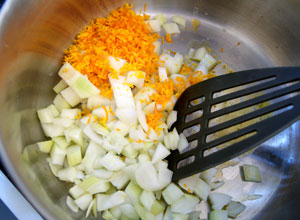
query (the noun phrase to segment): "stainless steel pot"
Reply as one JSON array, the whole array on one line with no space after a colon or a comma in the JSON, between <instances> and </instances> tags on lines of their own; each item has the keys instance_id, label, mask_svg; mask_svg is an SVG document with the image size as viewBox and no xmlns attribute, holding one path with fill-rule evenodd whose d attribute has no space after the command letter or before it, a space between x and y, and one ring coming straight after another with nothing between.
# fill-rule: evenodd
<instances>
[{"instance_id":1,"label":"stainless steel pot","mask_svg":"<svg viewBox=\"0 0 300 220\"><path fill-rule=\"evenodd\" d=\"M11 178L25 196L45 219L83 219L83 214L74 214L65 206L65 198L67 186L52 176L45 161L45 156L41 154L32 146L28 159L29 163L25 162L22 156L22 148L44 138L36 116L36 109L45 106L50 103L54 96L51 89L58 80L56 73L61 63L64 49L68 47L78 32L93 18L106 15L111 9L121 6L124 2L120 1L90 0L7 0L1 9L0 18L0 96L0 104L1 158ZM155 0L146 0L148 13L154 13L161 12L169 16L180 14L189 19L198 18L201 23L198 32L185 32L179 36L184 38L175 45L177 51L184 52L189 41L193 39L198 41L205 40L215 51L216 56L234 70L274 66L293 65L300 65L300 1L294 0L281 1L277 0L189 0L183 1L167 0L163 1ZM263 184L244 183L240 180L238 167L227 169L225 173L227 181L222 190L233 195L234 199L238 199L245 193L264 195L260 200L249 202L245 202L247 209L238 219L248 219L272 220L281 219L300 219L300 212L298 202L300 198L300 156L299 123L296 123L265 143L249 156L243 159L241 163L249 163L258 165L261 170ZM144 1L133 1L136 9L143 8ZM224 48L224 53L219 52L220 48ZM216 71L221 72L222 67Z\"/></svg>"}]
</instances>

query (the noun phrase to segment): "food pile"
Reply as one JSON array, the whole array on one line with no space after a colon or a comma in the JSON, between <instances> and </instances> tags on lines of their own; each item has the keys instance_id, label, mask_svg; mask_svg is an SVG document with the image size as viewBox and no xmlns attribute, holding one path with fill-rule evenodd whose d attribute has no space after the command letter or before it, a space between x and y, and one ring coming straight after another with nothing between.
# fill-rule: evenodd
<instances>
[{"instance_id":1,"label":"food pile","mask_svg":"<svg viewBox=\"0 0 300 220\"><path fill-rule=\"evenodd\" d=\"M48 162L53 174L61 180L74 184L69 190L66 202L73 212L86 211L86 217L92 214L97 217L100 213L103 219L117 219L128 220L141 219L146 220L165 219L199 219L199 212L196 207L200 202L209 200L211 205L210 219L227 219L228 216L234 218L246 208L243 204L231 200L231 196L211 191L221 187L225 182L215 182L216 168L181 180L177 183L171 183L172 171L168 169L166 158L172 150L186 151L190 146L184 135L170 129L177 117L176 111L172 110L177 99L186 88L214 76L212 71L217 61L205 47L189 49L188 53L184 55L170 50L162 49L163 45L173 42L172 37L179 35L186 25L186 19L175 15L170 23L161 13L151 20L149 15L134 12L130 5L126 4L121 8L111 11L108 16L93 20L76 38L73 44L65 52L64 63L58 74L62 79L53 89L57 94L51 105L37 111L45 135L51 139L37 143L41 152L49 153ZM253 178L253 168L246 167L251 180L257 181L258 170ZM164 28L165 36L158 35Z\"/></svg>"}]
</instances>

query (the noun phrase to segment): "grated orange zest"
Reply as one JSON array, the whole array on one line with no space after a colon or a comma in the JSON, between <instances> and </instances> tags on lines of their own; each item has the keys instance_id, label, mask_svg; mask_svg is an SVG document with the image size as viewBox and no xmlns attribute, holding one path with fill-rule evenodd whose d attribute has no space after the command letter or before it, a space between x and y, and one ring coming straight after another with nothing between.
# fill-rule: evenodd
<instances>
[{"instance_id":1,"label":"grated orange zest","mask_svg":"<svg viewBox=\"0 0 300 220\"><path fill-rule=\"evenodd\" d=\"M153 43L161 37L156 33L151 33L149 29L144 21L150 19L147 14L139 15L131 9L132 5L126 4L117 10L112 10L106 18L102 17L93 20L89 25L85 27L75 39L73 44L65 51L64 62L69 62L77 70L88 77L91 82L100 89L102 95L109 98L113 97L112 91L107 74L111 73L114 77L118 77L109 64L107 57L109 55L120 58L125 59L128 63L121 68L120 75L130 70L133 71L138 70L146 72L146 79L151 77L152 74L157 71L158 65L159 55L153 51L155 47Z\"/></svg>"}]
</instances>

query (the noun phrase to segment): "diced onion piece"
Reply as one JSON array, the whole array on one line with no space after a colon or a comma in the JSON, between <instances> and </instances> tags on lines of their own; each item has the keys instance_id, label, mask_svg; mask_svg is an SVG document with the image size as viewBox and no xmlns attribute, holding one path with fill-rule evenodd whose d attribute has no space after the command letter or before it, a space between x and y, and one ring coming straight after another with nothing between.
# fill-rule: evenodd
<instances>
[{"instance_id":1,"label":"diced onion piece","mask_svg":"<svg viewBox=\"0 0 300 220\"><path fill-rule=\"evenodd\" d=\"M241 200L243 203L243 201L252 200L256 200L261 198L263 196L259 194L255 194L253 195L248 195Z\"/></svg>"},{"instance_id":2,"label":"diced onion piece","mask_svg":"<svg viewBox=\"0 0 300 220\"><path fill-rule=\"evenodd\" d=\"M156 220L155 216L152 213L142 206L138 204L134 204L134 207L140 218L140 219L145 220Z\"/></svg>"},{"instance_id":3,"label":"diced onion piece","mask_svg":"<svg viewBox=\"0 0 300 220\"><path fill-rule=\"evenodd\" d=\"M145 87L140 90L134 97L134 99L136 102L139 101L143 102L142 105L142 107L145 107L146 105L146 103L150 102L150 96L156 93L157 93L155 89L150 87L145 86Z\"/></svg>"},{"instance_id":4,"label":"diced onion piece","mask_svg":"<svg viewBox=\"0 0 300 220\"><path fill-rule=\"evenodd\" d=\"M137 160L133 158L126 157L125 161L124 161L127 165L136 164L137 162Z\"/></svg>"},{"instance_id":5,"label":"diced onion piece","mask_svg":"<svg viewBox=\"0 0 300 220\"><path fill-rule=\"evenodd\" d=\"M59 179L63 181L74 182L77 177L77 172L78 172L76 168L72 167L67 167L69 168L65 168L58 171L57 176Z\"/></svg>"},{"instance_id":6,"label":"diced onion piece","mask_svg":"<svg viewBox=\"0 0 300 220\"><path fill-rule=\"evenodd\" d=\"M124 123L120 121L116 121L115 125L114 123L113 131L117 131L120 135L124 136L128 134L130 129L130 127Z\"/></svg>"},{"instance_id":7,"label":"diced onion piece","mask_svg":"<svg viewBox=\"0 0 300 220\"><path fill-rule=\"evenodd\" d=\"M208 74L208 70L207 66L202 64L203 63L199 63L194 70L195 75L193 76L196 77L197 77L197 71L198 73L199 74L207 75Z\"/></svg>"},{"instance_id":8,"label":"diced onion piece","mask_svg":"<svg viewBox=\"0 0 300 220\"><path fill-rule=\"evenodd\" d=\"M209 199L212 205L212 209L216 210L220 210L225 206L231 201L232 197L228 195L227 194L214 192L215 193L210 193L209 195Z\"/></svg>"},{"instance_id":9,"label":"diced onion piece","mask_svg":"<svg viewBox=\"0 0 300 220\"><path fill-rule=\"evenodd\" d=\"M180 33L180 31L176 23L170 22L172 23L165 23L163 26L163 27L167 34L175 34Z\"/></svg>"},{"instance_id":10,"label":"diced onion piece","mask_svg":"<svg viewBox=\"0 0 300 220\"><path fill-rule=\"evenodd\" d=\"M71 196L75 199L79 198L80 196L84 194L84 192L78 185L74 185L73 187L69 189L69 192Z\"/></svg>"},{"instance_id":11,"label":"diced onion piece","mask_svg":"<svg viewBox=\"0 0 300 220\"><path fill-rule=\"evenodd\" d=\"M162 160L167 157L170 153L170 151L161 143L159 143L156 148L154 154L152 158L152 163L155 163L159 161L160 160Z\"/></svg>"},{"instance_id":12,"label":"diced onion piece","mask_svg":"<svg viewBox=\"0 0 300 220\"><path fill-rule=\"evenodd\" d=\"M217 169L213 167L213 168L208 169L200 173L200 177L205 181L208 183L212 182L214 177L216 176L217 170Z\"/></svg>"},{"instance_id":13,"label":"diced onion piece","mask_svg":"<svg viewBox=\"0 0 300 220\"><path fill-rule=\"evenodd\" d=\"M167 125L169 129L170 129L173 124L177 119L177 111L174 111L174 110L170 112L167 118Z\"/></svg>"},{"instance_id":14,"label":"diced onion piece","mask_svg":"<svg viewBox=\"0 0 300 220\"><path fill-rule=\"evenodd\" d=\"M61 136L59 137L53 137L52 139L59 147L63 148L67 148L70 144L66 139L65 137Z\"/></svg>"},{"instance_id":15,"label":"diced onion piece","mask_svg":"<svg viewBox=\"0 0 300 220\"><path fill-rule=\"evenodd\" d=\"M67 159L69 166L74 166L81 163L82 158L81 155L81 149L79 145L74 145L67 148Z\"/></svg>"},{"instance_id":16,"label":"diced onion piece","mask_svg":"<svg viewBox=\"0 0 300 220\"><path fill-rule=\"evenodd\" d=\"M179 136L175 127L172 132L170 132L166 135L164 137L164 143L167 148L172 150L176 150L178 146L179 138Z\"/></svg>"},{"instance_id":17,"label":"diced onion piece","mask_svg":"<svg viewBox=\"0 0 300 220\"><path fill-rule=\"evenodd\" d=\"M201 61L208 52L207 51L205 47L200 47L202 48L198 48L195 52L192 58L192 59L197 61Z\"/></svg>"},{"instance_id":18,"label":"diced onion piece","mask_svg":"<svg viewBox=\"0 0 300 220\"><path fill-rule=\"evenodd\" d=\"M60 117L63 118L71 119L75 119L77 115L78 117L80 110L81 109L72 108L74 109L62 109Z\"/></svg>"},{"instance_id":19,"label":"diced onion piece","mask_svg":"<svg viewBox=\"0 0 300 220\"><path fill-rule=\"evenodd\" d=\"M51 110L47 108L44 108L37 111L37 112L39 119L41 123L52 123L54 119L53 115Z\"/></svg>"},{"instance_id":20,"label":"diced onion piece","mask_svg":"<svg viewBox=\"0 0 300 220\"><path fill-rule=\"evenodd\" d=\"M112 99L110 99L99 94L97 94L97 95L89 97L87 101L87 108L89 109L102 106L104 105L105 106L115 105L115 101Z\"/></svg>"},{"instance_id":21,"label":"diced onion piece","mask_svg":"<svg viewBox=\"0 0 300 220\"><path fill-rule=\"evenodd\" d=\"M97 210L100 211L106 210L122 204L125 202L126 198L126 194L122 191L118 191L110 195L97 194Z\"/></svg>"},{"instance_id":22,"label":"diced onion piece","mask_svg":"<svg viewBox=\"0 0 300 220\"><path fill-rule=\"evenodd\" d=\"M172 19L172 21L184 27L186 26L186 19L180 16L174 16Z\"/></svg>"},{"instance_id":23,"label":"diced onion piece","mask_svg":"<svg viewBox=\"0 0 300 220\"><path fill-rule=\"evenodd\" d=\"M75 126L73 126L69 128L64 131L65 137L66 135L67 140L72 141L76 144L80 145L81 147L83 144L83 134L82 129Z\"/></svg>"},{"instance_id":24,"label":"diced onion piece","mask_svg":"<svg viewBox=\"0 0 300 220\"><path fill-rule=\"evenodd\" d=\"M157 190L160 190L164 188L171 183L172 178L173 174L174 173L170 170L166 168L162 168L162 167L158 169L158 178L159 186Z\"/></svg>"},{"instance_id":25,"label":"diced onion piece","mask_svg":"<svg viewBox=\"0 0 300 220\"><path fill-rule=\"evenodd\" d=\"M146 116L144 112L142 110L142 106L140 101L137 101L136 104L136 108L138 120L144 131L147 132L149 128L149 127L146 120Z\"/></svg>"},{"instance_id":26,"label":"diced onion piece","mask_svg":"<svg viewBox=\"0 0 300 220\"><path fill-rule=\"evenodd\" d=\"M125 84L125 78L119 75L119 79L114 79L110 77L110 81L113 91L114 96L116 103L117 106L116 115L121 121L128 125L136 124L137 116L136 110L135 109L135 105L132 92L129 86Z\"/></svg>"},{"instance_id":27,"label":"diced onion piece","mask_svg":"<svg viewBox=\"0 0 300 220\"><path fill-rule=\"evenodd\" d=\"M179 184L180 187L190 193L194 193L195 188L198 183L199 179L200 178L194 175L193 176L187 177L183 179L179 180L178 184Z\"/></svg>"},{"instance_id":28,"label":"diced onion piece","mask_svg":"<svg viewBox=\"0 0 300 220\"><path fill-rule=\"evenodd\" d=\"M48 141L39 142L37 143L40 151L44 153L48 153L50 152L54 142L52 140L48 140Z\"/></svg>"},{"instance_id":29,"label":"diced onion piece","mask_svg":"<svg viewBox=\"0 0 300 220\"><path fill-rule=\"evenodd\" d=\"M208 70L212 69L217 63L216 59L209 54L207 53L202 59L200 63L201 65L205 65L206 66Z\"/></svg>"},{"instance_id":30,"label":"diced onion piece","mask_svg":"<svg viewBox=\"0 0 300 220\"><path fill-rule=\"evenodd\" d=\"M200 211L192 211L194 212L190 213L188 220L198 220L200 215Z\"/></svg>"},{"instance_id":31,"label":"diced onion piece","mask_svg":"<svg viewBox=\"0 0 300 220\"><path fill-rule=\"evenodd\" d=\"M56 108L60 111L63 109L70 109L71 107L69 103L60 95L62 94L57 94L53 102Z\"/></svg>"},{"instance_id":32,"label":"diced onion piece","mask_svg":"<svg viewBox=\"0 0 300 220\"><path fill-rule=\"evenodd\" d=\"M138 154L138 151L137 150L133 148L131 144L129 144L125 146L122 151L122 154L128 158L125 159L130 158L136 158Z\"/></svg>"},{"instance_id":33,"label":"diced onion piece","mask_svg":"<svg viewBox=\"0 0 300 220\"><path fill-rule=\"evenodd\" d=\"M127 61L123 59L119 58L116 58L112 56L108 56L107 58L109 61L111 67L118 73L120 72L120 70L124 65Z\"/></svg>"},{"instance_id":34,"label":"diced onion piece","mask_svg":"<svg viewBox=\"0 0 300 220\"><path fill-rule=\"evenodd\" d=\"M61 94L66 101L73 107L77 105L81 102L81 99L75 92L71 87L67 87L67 88L61 91Z\"/></svg>"},{"instance_id":35,"label":"diced onion piece","mask_svg":"<svg viewBox=\"0 0 300 220\"><path fill-rule=\"evenodd\" d=\"M51 163L55 165L63 165L64 160L66 153L67 153L65 149L61 148L56 144L54 144L51 151L50 156L51 154Z\"/></svg>"},{"instance_id":36,"label":"diced onion piece","mask_svg":"<svg viewBox=\"0 0 300 220\"><path fill-rule=\"evenodd\" d=\"M85 210L87 209L90 203L93 199L92 195L88 194L85 194L81 196L74 201L80 209L84 211Z\"/></svg>"},{"instance_id":37,"label":"diced onion piece","mask_svg":"<svg viewBox=\"0 0 300 220\"><path fill-rule=\"evenodd\" d=\"M104 156L101 158L101 162L102 166L106 168L108 170L114 171L119 170L124 167L125 167L126 164L124 163L120 157L113 154L109 152Z\"/></svg>"},{"instance_id":38,"label":"diced onion piece","mask_svg":"<svg viewBox=\"0 0 300 220\"><path fill-rule=\"evenodd\" d=\"M53 90L57 93L59 93L63 90L68 87L67 83L63 80L60 80L53 88Z\"/></svg>"},{"instance_id":39,"label":"diced onion piece","mask_svg":"<svg viewBox=\"0 0 300 220\"><path fill-rule=\"evenodd\" d=\"M125 187L125 186L129 181L130 180L128 175L124 172L122 170L120 171L114 172L111 177L110 180L110 181L114 187L115 186L117 189L121 189Z\"/></svg>"},{"instance_id":40,"label":"diced onion piece","mask_svg":"<svg viewBox=\"0 0 300 220\"><path fill-rule=\"evenodd\" d=\"M138 168L135 173L135 177L137 182L139 186L145 190L152 191L156 191L159 186L158 178L157 173L154 167L151 162L144 162L146 163L142 163Z\"/></svg>"},{"instance_id":41,"label":"diced onion piece","mask_svg":"<svg viewBox=\"0 0 300 220\"><path fill-rule=\"evenodd\" d=\"M102 213L102 218L106 220L113 220L114 218L114 217L109 210L104 210Z\"/></svg>"},{"instance_id":42,"label":"diced onion piece","mask_svg":"<svg viewBox=\"0 0 300 220\"><path fill-rule=\"evenodd\" d=\"M160 13L161 14L156 15L155 18L155 19L160 21L160 24L161 26L166 23L167 20L164 15Z\"/></svg>"},{"instance_id":43,"label":"diced onion piece","mask_svg":"<svg viewBox=\"0 0 300 220\"><path fill-rule=\"evenodd\" d=\"M127 186L125 190L125 192L127 195L132 204L139 203L139 198L142 192L142 190L139 185L136 184L135 181L131 181ZM136 166L131 166L134 167Z\"/></svg>"},{"instance_id":44,"label":"diced onion piece","mask_svg":"<svg viewBox=\"0 0 300 220\"><path fill-rule=\"evenodd\" d=\"M161 42L157 41L156 41L153 43L155 47L154 50L155 53L160 54Z\"/></svg>"},{"instance_id":45,"label":"diced onion piece","mask_svg":"<svg viewBox=\"0 0 300 220\"><path fill-rule=\"evenodd\" d=\"M163 219L164 220L173 220L172 215L171 208L172 207L168 206L164 214Z\"/></svg>"},{"instance_id":46,"label":"diced onion piece","mask_svg":"<svg viewBox=\"0 0 300 220\"><path fill-rule=\"evenodd\" d=\"M153 192L149 191L146 191L144 190L141 195L140 197L140 201L145 208L149 210L147 211L151 211L151 208L155 200L155 196L154 196Z\"/></svg>"},{"instance_id":47,"label":"diced onion piece","mask_svg":"<svg viewBox=\"0 0 300 220\"><path fill-rule=\"evenodd\" d=\"M144 153L140 154L138 157L138 161L139 163L148 162L150 161L150 158L148 154Z\"/></svg>"},{"instance_id":48,"label":"diced onion piece","mask_svg":"<svg viewBox=\"0 0 300 220\"><path fill-rule=\"evenodd\" d=\"M88 79L86 75L83 75L79 72L73 68L74 67L67 62L61 67L61 68L58 74L61 78L65 80L65 81L77 94L80 98L87 98L100 93L99 89L91 83Z\"/></svg>"},{"instance_id":49,"label":"diced onion piece","mask_svg":"<svg viewBox=\"0 0 300 220\"><path fill-rule=\"evenodd\" d=\"M178 186L173 183L171 183L167 188L162 191L162 195L165 201L170 205L171 205L181 197L185 194L180 190L180 188Z\"/></svg>"},{"instance_id":50,"label":"diced onion piece","mask_svg":"<svg viewBox=\"0 0 300 220\"><path fill-rule=\"evenodd\" d=\"M63 118L55 118L53 121L53 125L56 125L61 126L65 128L71 127L74 123L74 120L73 119Z\"/></svg>"},{"instance_id":51,"label":"diced onion piece","mask_svg":"<svg viewBox=\"0 0 300 220\"><path fill-rule=\"evenodd\" d=\"M201 199L205 201L207 201L207 198L209 194L211 189L209 185L205 182L199 178L198 182L197 183L194 188L194 193Z\"/></svg>"},{"instance_id":52,"label":"diced onion piece","mask_svg":"<svg viewBox=\"0 0 300 220\"><path fill-rule=\"evenodd\" d=\"M92 210L92 208L94 204L96 201L96 199L93 199L90 203L88 207L86 212L86 216L85 217L87 218Z\"/></svg>"},{"instance_id":53,"label":"diced onion piece","mask_svg":"<svg viewBox=\"0 0 300 220\"><path fill-rule=\"evenodd\" d=\"M181 133L179 136L180 138L179 137L178 150L181 154L182 153L186 150L189 145L189 144L185 136Z\"/></svg>"},{"instance_id":54,"label":"diced onion piece","mask_svg":"<svg viewBox=\"0 0 300 220\"><path fill-rule=\"evenodd\" d=\"M143 71L129 71L127 74L126 82L132 84L138 88L139 89L141 89L142 88L144 84L145 74Z\"/></svg>"},{"instance_id":55,"label":"diced onion piece","mask_svg":"<svg viewBox=\"0 0 300 220\"><path fill-rule=\"evenodd\" d=\"M171 207L171 211L174 212L182 214L188 214L192 212L195 208L196 206L199 202L200 201L198 197L192 195L186 194L184 194L184 195L173 203L172 203Z\"/></svg>"},{"instance_id":56,"label":"diced onion piece","mask_svg":"<svg viewBox=\"0 0 300 220\"><path fill-rule=\"evenodd\" d=\"M214 210L210 212L209 215L209 220L227 220L228 218L228 216L226 215L228 215L226 210Z\"/></svg>"},{"instance_id":57,"label":"diced onion piece","mask_svg":"<svg viewBox=\"0 0 300 220\"><path fill-rule=\"evenodd\" d=\"M59 110L54 106L56 105L51 104L46 108L50 110L54 118L58 117L60 113Z\"/></svg>"},{"instance_id":58,"label":"diced onion piece","mask_svg":"<svg viewBox=\"0 0 300 220\"><path fill-rule=\"evenodd\" d=\"M172 220L188 220L189 216L190 215L180 214L175 213L170 216L172 216Z\"/></svg>"},{"instance_id":59,"label":"diced onion piece","mask_svg":"<svg viewBox=\"0 0 300 220\"><path fill-rule=\"evenodd\" d=\"M104 127L98 123L92 123L91 126L92 129L98 134L102 135L106 137L110 134L108 129Z\"/></svg>"},{"instance_id":60,"label":"diced onion piece","mask_svg":"<svg viewBox=\"0 0 300 220\"><path fill-rule=\"evenodd\" d=\"M122 213L120 207L121 206L116 206L112 208L111 207L110 211L114 218L119 219L121 218Z\"/></svg>"},{"instance_id":61,"label":"diced onion piece","mask_svg":"<svg viewBox=\"0 0 300 220\"><path fill-rule=\"evenodd\" d=\"M246 206L239 202L231 201L230 201L227 207L226 208L226 209L228 213L228 217L236 219L235 218L246 209Z\"/></svg>"},{"instance_id":62,"label":"diced onion piece","mask_svg":"<svg viewBox=\"0 0 300 220\"><path fill-rule=\"evenodd\" d=\"M85 153L84 157L82 161L82 163L85 167L86 173L87 171L89 173L93 171L93 166L95 159L101 157L105 154L105 150L100 146L94 142L92 141L90 141L90 142Z\"/></svg>"},{"instance_id":63,"label":"diced onion piece","mask_svg":"<svg viewBox=\"0 0 300 220\"><path fill-rule=\"evenodd\" d=\"M212 190L215 190L223 186L225 183L224 181L218 181L214 182L210 182L209 184Z\"/></svg>"},{"instance_id":64,"label":"diced onion piece","mask_svg":"<svg viewBox=\"0 0 300 220\"><path fill-rule=\"evenodd\" d=\"M161 212L162 214L165 208L165 204L164 202L155 200L151 208L151 210L150 210L153 215L158 216Z\"/></svg>"},{"instance_id":65,"label":"diced onion piece","mask_svg":"<svg viewBox=\"0 0 300 220\"><path fill-rule=\"evenodd\" d=\"M195 53L195 49L194 48L190 48L188 52L187 56L189 59L193 58Z\"/></svg>"},{"instance_id":66,"label":"diced onion piece","mask_svg":"<svg viewBox=\"0 0 300 220\"><path fill-rule=\"evenodd\" d=\"M100 182L100 179L97 178L93 176L90 176L87 178L82 182L77 185L84 191L87 191L92 185L97 184Z\"/></svg>"},{"instance_id":67,"label":"diced onion piece","mask_svg":"<svg viewBox=\"0 0 300 220\"><path fill-rule=\"evenodd\" d=\"M66 129L62 126L51 124L42 123L41 125L45 135L49 137L55 137L64 135L64 130Z\"/></svg>"},{"instance_id":68,"label":"diced onion piece","mask_svg":"<svg viewBox=\"0 0 300 220\"><path fill-rule=\"evenodd\" d=\"M78 207L74 201L70 196L67 196L66 201L67 206L74 212L77 213L79 208Z\"/></svg>"},{"instance_id":69,"label":"diced onion piece","mask_svg":"<svg viewBox=\"0 0 300 220\"><path fill-rule=\"evenodd\" d=\"M134 208L131 204L124 204L120 206L120 208L122 212L122 214L126 216L127 218L132 219L139 219L139 217Z\"/></svg>"},{"instance_id":70,"label":"diced onion piece","mask_svg":"<svg viewBox=\"0 0 300 220\"><path fill-rule=\"evenodd\" d=\"M91 171L91 174L95 176L96 177L106 179L108 179L112 176L113 172L111 171L109 171L105 169L95 169Z\"/></svg>"},{"instance_id":71,"label":"diced onion piece","mask_svg":"<svg viewBox=\"0 0 300 220\"><path fill-rule=\"evenodd\" d=\"M90 139L96 143L101 145L103 143L103 139L98 135L97 135L91 127L89 123L88 126L87 124L83 130L83 133Z\"/></svg>"},{"instance_id":72,"label":"diced onion piece","mask_svg":"<svg viewBox=\"0 0 300 220\"><path fill-rule=\"evenodd\" d=\"M164 81L168 80L167 71L166 67L160 67L158 68L159 78L160 82L164 82Z\"/></svg>"},{"instance_id":73,"label":"diced onion piece","mask_svg":"<svg viewBox=\"0 0 300 220\"><path fill-rule=\"evenodd\" d=\"M148 20L144 22L148 25L149 23L150 27L151 32L160 32L160 30L161 22L158 20Z\"/></svg>"},{"instance_id":74,"label":"diced onion piece","mask_svg":"<svg viewBox=\"0 0 300 220\"><path fill-rule=\"evenodd\" d=\"M253 182L259 182L257 183L261 182L261 175L258 167L252 165L248 165L246 164L242 166L243 175L243 179L244 181Z\"/></svg>"},{"instance_id":75,"label":"diced onion piece","mask_svg":"<svg viewBox=\"0 0 300 220\"><path fill-rule=\"evenodd\" d=\"M169 70L167 71L171 74L175 74L179 73L180 70L183 63L183 56L181 54L177 53L176 54L173 58L172 56L167 54L163 54L160 56L160 60L164 61L164 66Z\"/></svg>"}]
</instances>

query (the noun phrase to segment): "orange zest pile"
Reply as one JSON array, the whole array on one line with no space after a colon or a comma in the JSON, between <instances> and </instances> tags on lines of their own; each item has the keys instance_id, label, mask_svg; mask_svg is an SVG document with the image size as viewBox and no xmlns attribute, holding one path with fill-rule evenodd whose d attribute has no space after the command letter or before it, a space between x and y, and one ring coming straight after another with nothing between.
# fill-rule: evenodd
<instances>
[{"instance_id":1,"label":"orange zest pile","mask_svg":"<svg viewBox=\"0 0 300 220\"><path fill-rule=\"evenodd\" d=\"M150 77L157 70L158 66L159 55L154 52L154 47L153 43L159 38L158 34L151 33L149 28L144 21L149 19L149 16L145 15L139 15L134 12L131 5L125 4L124 6L118 9L111 11L109 15L105 18L101 17L94 20L79 34L71 47L65 51L64 61L70 63L77 70L88 77L91 82L100 89L102 95L108 97L112 97L112 91L108 79L108 75L112 70L106 57L110 55L119 58L125 59L127 63L121 70L121 74L129 70L133 71L138 70L146 72L146 79Z\"/></svg>"}]
</instances>

